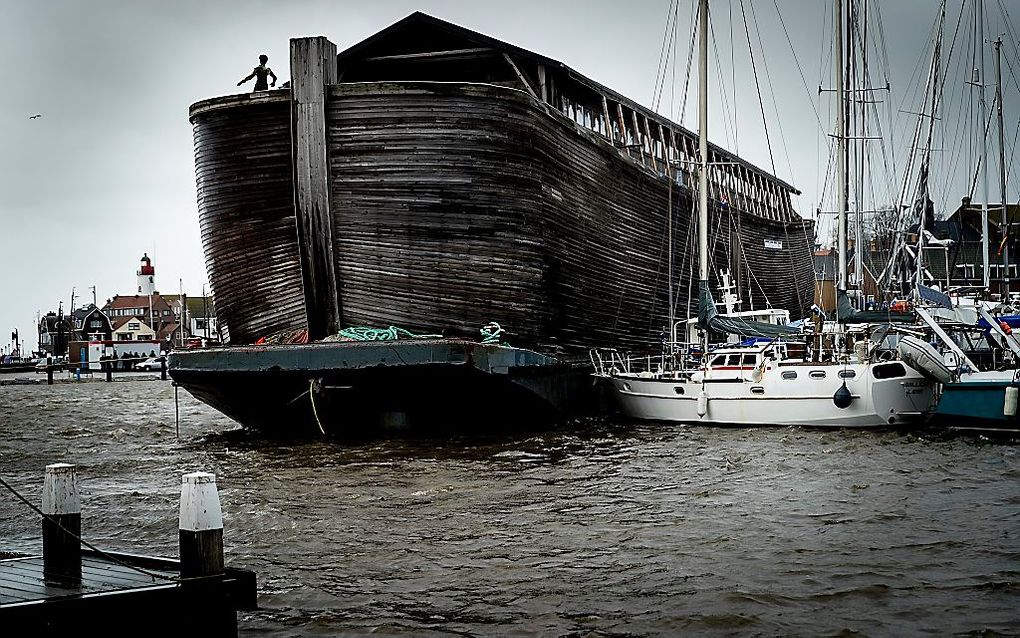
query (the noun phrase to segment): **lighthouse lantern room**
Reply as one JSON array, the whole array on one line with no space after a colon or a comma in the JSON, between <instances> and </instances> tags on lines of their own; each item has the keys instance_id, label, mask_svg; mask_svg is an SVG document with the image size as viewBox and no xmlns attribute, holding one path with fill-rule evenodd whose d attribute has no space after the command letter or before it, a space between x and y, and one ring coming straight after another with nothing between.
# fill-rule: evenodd
<instances>
[{"instance_id":1,"label":"lighthouse lantern room","mask_svg":"<svg viewBox=\"0 0 1020 638\"><path fill-rule=\"evenodd\" d=\"M138 295L151 295L155 293L154 278L154 268L151 264L151 261L146 252L141 259L141 264L137 273Z\"/></svg>"}]
</instances>

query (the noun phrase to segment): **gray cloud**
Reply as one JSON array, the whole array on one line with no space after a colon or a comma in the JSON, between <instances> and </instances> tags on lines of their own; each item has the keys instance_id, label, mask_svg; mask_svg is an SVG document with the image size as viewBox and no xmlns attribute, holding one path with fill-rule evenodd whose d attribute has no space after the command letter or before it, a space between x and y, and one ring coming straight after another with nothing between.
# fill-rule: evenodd
<instances>
[{"instance_id":1,"label":"gray cloud","mask_svg":"<svg viewBox=\"0 0 1020 638\"><path fill-rule=\"evenodd\" d=\"M264 51L282 81L287 78L288 37L326 34L343 49L417 9L552 57L646 105L651 101L669 1L645 2L393 2L370 4L350 2L105 2L0 0L0 57L3 61L4 99L0 101L0 246L0 336L15 328L32 335L35 312L50 310L76 286L81 299L89 285L97 285L100 299L134 290L134 269L143 251L154 253L159 289L176 293L179 279L195 295L206 280L197 223L189 104L206 97L231 93ZM831 38L823 30L828 3L812 0L784 0L778 3L809 84L805 90L772 1L744 2L746 12L752 9L767 53L757 72L771 80L779 119L769 87L763 87L777 174L804 190L797 208L805 214L818 204L827 162L825 147L832 117L827 96L817 96L817 84L831 84L823 64ZM720 71L713 69L712 82L736 80L737 106L734 119L731 85L726 100L713 88L712 138L765 168L771 168L747 57L739 0L712 1ZM881 7L893 90L891 111L898 132L912 125L898 110L916 107L904 103L906 87L925 44L937 5L936 1L882 2ZM692 1L679 2L678 69L669 72L660 111L668 113L680 102ZM945 155L939 160L946 173L939 186L943 204L958 201L965 167ZM1016 126L1016 87L1012 78L1006 101L1011 138ZM694 128L695 104L691 101L684 124ZM956 0L948 8L952 24L960 5ZM729 70L731 24L735 70ZM989 21L1002 19L989 3ZM812 102L823 120L819 129ZM736 135L726 123L739 122Z\"/></svg>"}]
</instances>

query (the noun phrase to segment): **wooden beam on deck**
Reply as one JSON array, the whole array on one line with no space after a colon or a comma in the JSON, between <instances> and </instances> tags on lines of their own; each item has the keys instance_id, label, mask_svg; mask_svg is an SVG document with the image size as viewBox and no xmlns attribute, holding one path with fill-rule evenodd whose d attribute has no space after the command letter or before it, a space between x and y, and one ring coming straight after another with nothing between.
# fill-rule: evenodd
<instances>
[{"instance_id":1,"label":"wooden beam on deck","mask_svg":"<svg viewBox=\"0 0 1020 638\"><path fill-rule=\"evenodd\" d=\"M531 95L536 99L540 99L538 95L531 85L507 53L503 52L503 57L517 76L520 81Z\"/></svg>"},{"instance_id":2,"label":"wooden beam on deck","mask_svg":"<svg viewBox=\"0 0 1020 638\"><path fill-rule=\"evenodd\" d=\"M330 172L328 152L326 115L326 86L336 83L337 71L336 45L323 36L290 39L292 161L294 173L294 202L308 334L309 341L320 339L340 331L342 317L335 269L333 219L330 205Z\"/></svg>"},{"instance_id":3,"label":"wooden beam on deck","mask_svg":"<svg viewBox=\"0 0 1020 638\"><path fill-rule=\"evenodd\" d=\"M363 60L366 62L405 62L428 61L435 61L447 59L466 59L484 57L488 57L494 53L493 48L483 47L478 48L472 48L394 55L370 57Z\"/></svg>"}]
</instances>

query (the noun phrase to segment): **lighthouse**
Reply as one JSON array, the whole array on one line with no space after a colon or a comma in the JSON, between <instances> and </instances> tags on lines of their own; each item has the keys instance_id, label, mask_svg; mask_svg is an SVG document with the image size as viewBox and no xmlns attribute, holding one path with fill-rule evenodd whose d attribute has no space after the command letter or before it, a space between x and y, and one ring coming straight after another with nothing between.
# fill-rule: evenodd
<instances>
[{"instance_id":1,"label":"lighthouse","mask_svg":"<svg viewBox=\"0 0 1020 638\"><path fill-rule=\"evenodd\" d=\"M137 274L138 294L148 296L154 294L155 290L154 281L154 268L151 264L151 261L146 252L141 259L141 264Z\"/></svg>"}]
</instances>

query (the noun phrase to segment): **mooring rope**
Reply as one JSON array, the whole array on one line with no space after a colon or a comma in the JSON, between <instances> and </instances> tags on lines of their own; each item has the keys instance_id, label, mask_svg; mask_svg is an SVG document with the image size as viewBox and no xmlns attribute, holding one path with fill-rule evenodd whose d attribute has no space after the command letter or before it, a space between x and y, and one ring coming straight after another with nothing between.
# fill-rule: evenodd
<instances>
[{"instance_id":1,"label":"mooring rope","mask_svg":"<svg viewBox=\"0 0 1020 638\"><path fill-rule=\"evenodd\" d=\"M341 329L337 334L326 337L321 341L325 342L348 341L384 341L397 340L401 338L419 339L442 338L442 334L417 334L405 329L393 326L385 328L378 328L363 326L355 326Z\"/></svg>"},{"instance_id":2,"label":"mooring rope","mask_svg":"<svg viewBox=\"0 0 1020 638\"><path fill-rule=\"evenodd\" d=\"M110 561L148 576L154 579L180 582L191 579L162 575L136 566L121 560L114 556L96 547L78 535L65 528L52 516L45 513L22 495L0 476L0 484L31 509L44 518L48 520L64 533L76 539L83 545Z\"/></svg>"},{"instance_id":3,"label":"mooring rope","mask_svg":"<svg viewBox=\"0 0 1020 638\"><path fill-rule=\"evenodd\" d=\"M480 329L483 344L499 344L501 335L504 331L497 322L493 321Z\"/></svg>"},{"instance_id":4,"label":"mooring rope","mask_svg":"<svg viewBox=\"0 0 1020 638\"><path fill-rule=\"evenodd\" d=\"M323 425L318 412L315 400L315 391L316 379L311 379L309 387L308 394L313 413L314 418L319 429L322 435L326 436L326 431Z\"/></svg>"}]
</instances>

